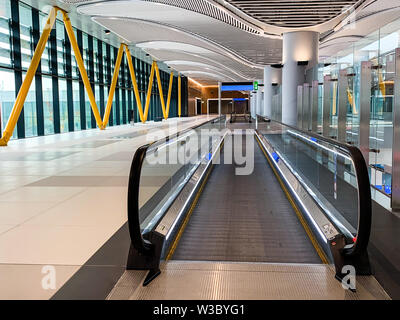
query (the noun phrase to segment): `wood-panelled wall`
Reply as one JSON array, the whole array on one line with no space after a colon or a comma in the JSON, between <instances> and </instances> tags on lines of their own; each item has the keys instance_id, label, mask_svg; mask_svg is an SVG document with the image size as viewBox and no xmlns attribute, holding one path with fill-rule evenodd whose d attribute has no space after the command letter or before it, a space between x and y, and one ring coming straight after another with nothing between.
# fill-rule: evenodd
<instances>
[{"instance_id":1,"label":"wood-panelled wall","mask_svg":"<svg viewBox=\"0 0 400 320\"><path fill-rule=\"evenodd\" d=\"M197 84L189 79L188 83L189 105L189 116L193 116L196 115L196 98L201 98L202 102L202 114L207 114L207 99L218 99L218 86L209 86L203 87ZM248 94L245 94L241 92L222 92L221 98L248 98Z\"/></svg>"}]
</instances>

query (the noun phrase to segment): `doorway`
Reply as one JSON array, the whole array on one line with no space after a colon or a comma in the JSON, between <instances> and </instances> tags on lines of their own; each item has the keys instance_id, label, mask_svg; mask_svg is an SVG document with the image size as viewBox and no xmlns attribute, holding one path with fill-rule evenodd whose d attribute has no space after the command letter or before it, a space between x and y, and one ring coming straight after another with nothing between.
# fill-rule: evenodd
<instances>
[{"instance_id":1,"label":"doorway","mask_svg":"<svg viewBox=\"0 0 400 320\"><path fill-rule=\"evenodd\" d=\"M202 113L202 100L200 98L196 98L196 115L201 115Z\"/></svg>"}]
</instances>

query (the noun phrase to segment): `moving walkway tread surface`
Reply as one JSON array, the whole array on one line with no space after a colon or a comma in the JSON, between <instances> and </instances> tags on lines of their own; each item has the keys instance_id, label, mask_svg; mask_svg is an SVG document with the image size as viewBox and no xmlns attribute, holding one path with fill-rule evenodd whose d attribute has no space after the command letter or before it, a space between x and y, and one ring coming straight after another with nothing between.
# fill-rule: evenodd
<instances>
[{"instance_id":1,"label":"moving walkway tread surface","mask_svg":"<svg viewBox=\"0 0 400 320\"><path fill-rule=\"evenodd\" d=\"M235 168L240 165L234 164L225 164L222 158L220 164L216 164L210 176L172 257L175 260L190 260L250 262L303 263L321 264L321 260L316 252L272 170L258 144L254 140L254 171L249 175L235 175ZM221 151L221 159L225 152L232 152L227 145L232 145L227 142ZM246 139L243 135L242 143L244 152Z\"/></svg>"}]
</instances>

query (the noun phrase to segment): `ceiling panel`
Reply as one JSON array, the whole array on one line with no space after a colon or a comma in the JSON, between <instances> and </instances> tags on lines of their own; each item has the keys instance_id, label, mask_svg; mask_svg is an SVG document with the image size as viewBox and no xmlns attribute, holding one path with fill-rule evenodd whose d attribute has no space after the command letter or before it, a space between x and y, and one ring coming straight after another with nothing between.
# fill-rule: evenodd
<instances>
[{"instance_id":1,"label":"ceiling panel","mask_svg":"<svg viewBox=\"0 0 400 320\"><path fill-rule=\"evenodd\" d=\"M278 0L226 0L231 4L248 15L266 24L287 28L301 28L319 25L329 21L344 13L344 12L361 4L364 0Z\"/></svg>"}]
</instances>

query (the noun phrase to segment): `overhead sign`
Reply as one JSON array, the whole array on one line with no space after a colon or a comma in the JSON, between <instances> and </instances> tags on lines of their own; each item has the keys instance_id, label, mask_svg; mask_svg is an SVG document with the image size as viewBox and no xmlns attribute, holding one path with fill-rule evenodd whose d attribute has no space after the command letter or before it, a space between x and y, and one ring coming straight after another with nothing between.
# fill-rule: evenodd
<instances>
[{"instance_id":1,"label":"overhead sign","mask_svg":"<svg viewBox=\"0 0 400 320\"><path fill-rule=\"evenodd\" d=\"M253 89L253 83L251 82L225 82L221 84L221 91L252 91Z\"/></svg>"}]
</instances>

